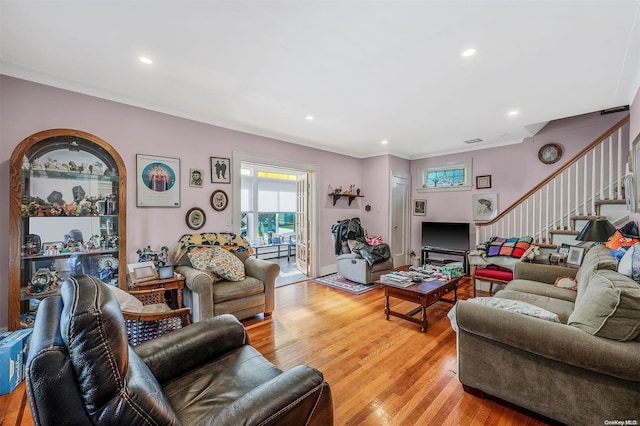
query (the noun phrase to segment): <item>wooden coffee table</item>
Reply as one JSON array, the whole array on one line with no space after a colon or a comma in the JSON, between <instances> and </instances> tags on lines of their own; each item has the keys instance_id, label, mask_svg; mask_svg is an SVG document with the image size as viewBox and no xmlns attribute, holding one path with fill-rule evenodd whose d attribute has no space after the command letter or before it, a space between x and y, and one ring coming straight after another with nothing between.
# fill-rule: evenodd
<instances>
[{"instance_id":1,"label":"wooden coffee table","mask_svg":"<svg viewBox=\"0 0 640 426\"><path fill-rule=\"evenodd\" d=\"M426 332L427 326L427 317L426 308L438 301L443 301L448 303L455 304L457 300L457 290L460 277L445 282L437 280L427 281L423 281L404 288L377 282L385 287L385 316L388 321L390 315L398 317L421 325L421 332ZM393 297L418 304L418 307L405 314L391 310L389 301L390 297ZM443 298L443 296L453 291L453 298L449 299ZM418 318L413 317L420 311L422 317Z\"/></svg>"}]
</instances>

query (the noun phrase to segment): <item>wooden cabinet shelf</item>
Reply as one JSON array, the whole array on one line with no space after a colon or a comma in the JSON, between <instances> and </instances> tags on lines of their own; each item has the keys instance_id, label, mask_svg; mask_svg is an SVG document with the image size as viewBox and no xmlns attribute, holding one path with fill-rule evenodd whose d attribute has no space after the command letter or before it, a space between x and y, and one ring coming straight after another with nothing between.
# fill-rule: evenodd
<instances>
[{"instance_id":1,"label":"wooden cabinet shelf","mask_svg":"<svg viewBox=\"0 0 640 426\"><path fill-rule=\"evenodd\" d=\"M363 195L343 194L334 194L328 194L330 195L328 196L333 198L333 205L335 206L337 201L341 198L344 197L348 197L348 205L350 206L355 199L357 198L361 198L365 197Z\"/></svg>"}]
</instances>

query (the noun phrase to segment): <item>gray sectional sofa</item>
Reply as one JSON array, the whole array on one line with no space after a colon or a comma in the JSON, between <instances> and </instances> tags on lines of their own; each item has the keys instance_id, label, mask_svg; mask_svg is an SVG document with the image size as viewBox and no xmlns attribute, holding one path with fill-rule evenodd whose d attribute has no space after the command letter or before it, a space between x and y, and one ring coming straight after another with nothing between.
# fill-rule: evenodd
<instances>
[{"instance_id":1,"label":"gray sectional sofa","mask_svg":"<svg viewBox=\"0 0 640 426\"><path fill-rule=\"evenodd\" d=\"M518 262L514 272L514 279L502 290L495 294L494 298L525 302L557 315L556 322L470 301L459 301L456 308L459 378L466 391L482 396L486 394L519 406L556 421L571 425L602 425L617 421L640 421L640 289L640 285L627 276L616 271L618 263L604 246L596 246L588 251L579 269ZM574 276L577 282L577 291L553 286L557 277Z\"/></svg>"}]
</instances>

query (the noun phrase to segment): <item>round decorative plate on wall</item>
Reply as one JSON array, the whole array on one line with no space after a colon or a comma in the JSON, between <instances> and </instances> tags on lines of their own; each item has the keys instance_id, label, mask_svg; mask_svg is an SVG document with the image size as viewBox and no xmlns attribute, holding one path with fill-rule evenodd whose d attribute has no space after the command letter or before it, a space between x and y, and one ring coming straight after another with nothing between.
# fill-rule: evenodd
<instances>
[{"instance_id":1,"label":"round decorative plate on wall","mask_svg":"<svg viewBox=\"0 0 640 426\"><path fill-rule=\"evenodd\" d=\"M224 191L220 190L215 190L212 194L210 198L210 203L213 209L217 211L221 211L225 209L228 203L228 199L227 195Z\"/></svg>"},{"instance_id":2,"label":"round decorative plate on wall","mask_svg":"<svg viewBox=\"0 0 640 426\"><path fill-rule=\"evenodd\" d=\"M541 162L545 164L552 164L556 162L561 158L562 154L562 148L557 144L553 143L549 143L541 147L538 153L538 157Z\"/></svg>"}]
</instances>

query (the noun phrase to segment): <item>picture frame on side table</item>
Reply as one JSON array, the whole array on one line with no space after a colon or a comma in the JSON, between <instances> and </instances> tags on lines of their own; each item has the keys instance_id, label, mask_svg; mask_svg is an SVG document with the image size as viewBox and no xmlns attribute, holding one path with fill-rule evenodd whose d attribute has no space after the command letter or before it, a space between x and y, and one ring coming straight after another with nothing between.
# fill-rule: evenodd
<instances>
[{"instance_id":1,"label":"picture frame on side table","mask_svg":"<svg viewBox=\"0 0 640 426\"><path fill-rule=\"evenodd\" d=\"M426 216L426 200L414 200L414 202L413 215L420 216Z\"/></svg>"},{"instance_id":2,"label":"picture frame on side table","mask_svg":"<svg viewBox=\"0 0 640 426\"><path fill-rule=\"evenodd\" d=\"M476 176L476 189L490 189L492 185L491 182L491 175L483 175L481 176Z\"/></svg>"},{"instance_id":3,"label":"picture frame on side table","mask_svg":"<svg viewBox=\"0 0 640 426\"><path fill-rule=\"evenodd\" d=\"M128 264L127 268L130 279L133 284L152 280L157 279L158 275L157 270L153 262L151 260L146 262L140 262L132 264Z\"/></svg>"},{"instance_id":4,"label":"picture frame on side table","mask_svg":"<svg viewBox=\"0 0 640 426\"><path fill-rule=\"evenodd\" d=\"M585 250L584 247L571 246L569 250L569 251L567 259L567 264L573 265L576 266L580 266L584 255Z\"/></svg>"},{"instance_id":5,"label":"picture frame on side table","mask_svg":"<svg viewBox=\"0 0 640 426\"><path fill-rule=\"evenodd\" d=\"M229 158L215 157L210 157L211 175L211 183L223 183L228 184L231 182L230 177L231 173L230 160Z\"/></svg>"},{"instance_id":6,"label":"picture frame on side table","mask_svg":"<svg viewBox=\"0 0 640 426\"><path fill-rule=\"evenodd\" d=\"M180 159L140 154L136 154L136 162L137 166L136 183L137 207L180 207Z\"/></svg>"}]
</instances>

